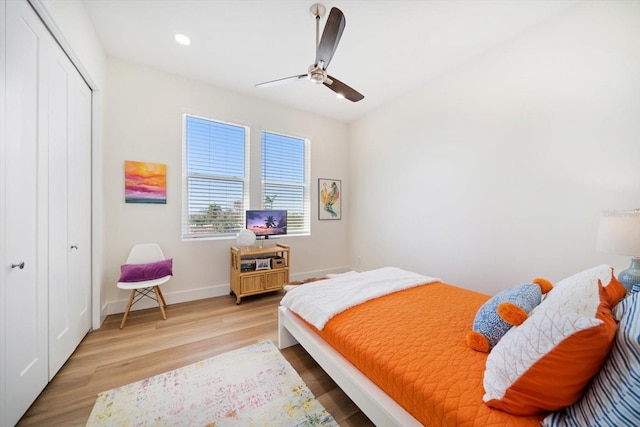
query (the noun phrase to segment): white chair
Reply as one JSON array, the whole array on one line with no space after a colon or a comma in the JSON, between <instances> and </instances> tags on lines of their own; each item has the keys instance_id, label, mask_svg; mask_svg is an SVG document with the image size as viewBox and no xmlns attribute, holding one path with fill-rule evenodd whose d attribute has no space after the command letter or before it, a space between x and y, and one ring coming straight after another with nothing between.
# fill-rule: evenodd
<instances>
[{"instance_id":1,"label":"white chair","mask_svg":"<svg viewBox=\"0 0 640 427\"><path fill-rule=\"evenodd\" d=\"M124 326L130 310L131 306L146 296L156 301L161 311L163 319L167 320L165 311L166 303L159 286L171 279L171 274L160 278L150 280L134 282L118 282L117 287L121 289L131 290L129 301L120 326L121 330ZM155 243L146 243L144 244L138 244L133 246L126 261L127 264L142 264L160 261L165 259L164 255L159 245Z\"/></svg>"}]
</instances>

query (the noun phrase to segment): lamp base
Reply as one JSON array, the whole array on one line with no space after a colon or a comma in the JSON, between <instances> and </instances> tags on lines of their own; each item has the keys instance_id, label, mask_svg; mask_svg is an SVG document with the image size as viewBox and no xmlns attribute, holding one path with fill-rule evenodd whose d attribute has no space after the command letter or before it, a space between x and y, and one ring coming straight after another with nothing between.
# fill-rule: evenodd
<instances>
[{"instance_id":1,"label":"lamp base","mask_svg":"<svg viewBox=\"0 0 640 427\"><path fill-rule=\"evenodd\" d=\"M640 284L640 257L633 257L631 261L630 267L625 270L621 271L618 276L618 280L622 283L627 290L627 292L630 292L634 284Z\"/></svg>"}]
</instances>

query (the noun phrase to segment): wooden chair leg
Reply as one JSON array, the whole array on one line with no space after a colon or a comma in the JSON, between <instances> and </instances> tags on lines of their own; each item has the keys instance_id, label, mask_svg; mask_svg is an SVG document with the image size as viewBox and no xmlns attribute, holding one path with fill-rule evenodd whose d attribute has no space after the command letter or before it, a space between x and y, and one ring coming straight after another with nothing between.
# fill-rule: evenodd
<instances>
[{"instance_id":1,"label":"wooden chair leg","mask_svg":"<svg viewBox=\"0 0 640 427\"><path fill-rule=\"evenodd\" d=\"M166 315L164 307L164 300L161 294L161 292L158 286L154 286L154 288L156 295L158 304L160 309L162 313L163 319L166 320Z\"/></svg>"},{"instance_id":2,"label":"wooden chair leg","mask_svg":"<svg viewBox=\"0 0 640 427\"><path fill-rule=\"evenodd\" d=\"M121 323L120 328L121 330L124 326L129 313L130 308L133 302L136 290L132 290L130 296L129 301L124 314Z\"/></svg>"},{"instance_id":3,"label":"wooden chair leg","mask_svg":"<svg viewBox=\"0 0 640 427\"><path fill-rule=\"evenodd\" d=\"M163 306L166 307L167 305L161 290L158 285L157 287L156 285L157 291L158 295L159 293L160 298L162 301Z\"/></svg>"}]
</instances>

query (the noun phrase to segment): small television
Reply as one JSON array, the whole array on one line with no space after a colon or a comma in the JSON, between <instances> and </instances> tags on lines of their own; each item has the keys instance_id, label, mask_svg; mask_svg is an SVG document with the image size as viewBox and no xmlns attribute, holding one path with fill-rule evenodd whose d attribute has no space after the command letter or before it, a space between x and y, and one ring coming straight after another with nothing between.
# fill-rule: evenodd
<instances>
[{"instance_id":1,"label":"small television","mask_svg":"<svg viewBox=\"0 0 640 427\"><path fill-rule=\"evenodd\" d=\"M257 238L262 238L267 239L271 236L287 235L287 210L246 210L246 228L254 232Z\"/></svg>"}]
</instances>

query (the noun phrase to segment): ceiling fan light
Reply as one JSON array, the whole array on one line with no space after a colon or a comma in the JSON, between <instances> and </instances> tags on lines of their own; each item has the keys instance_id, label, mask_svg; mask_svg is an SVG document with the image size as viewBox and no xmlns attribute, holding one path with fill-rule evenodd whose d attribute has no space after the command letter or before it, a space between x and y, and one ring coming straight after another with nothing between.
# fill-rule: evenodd
<instances>
[{"instance_id":1,"label":"ceiling fan light","mask_svg":"<svg viewBox=\"0 0 640 427\"><path fill-rule=\"evenodd\" d=\"M344 94L340 93L337 93L336 96L338 99L345 99L345 98Z\"/></svg>"},{"instance_id":2,"label":"ceiling fan light","mask_svg":"<svg viewBox=\"0 0 640 427\"><path fill-rule=\"evenodd\" d=\"M316 84L320 84L323 83L325 78L324 78L323 74L319 73L312 73L309 77L312 82Z\"/></svg>"}]
</instances>

